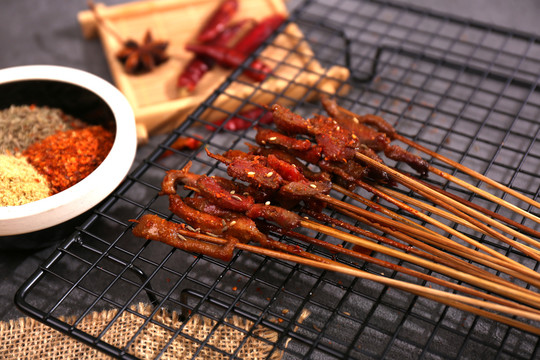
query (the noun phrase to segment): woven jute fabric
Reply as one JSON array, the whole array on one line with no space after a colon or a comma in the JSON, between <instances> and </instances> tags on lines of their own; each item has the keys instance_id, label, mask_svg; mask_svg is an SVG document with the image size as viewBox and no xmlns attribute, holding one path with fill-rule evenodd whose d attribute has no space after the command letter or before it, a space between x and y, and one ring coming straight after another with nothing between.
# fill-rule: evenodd
<instances>
[{"instance_id":1,"label":"woven jute fabric","mask_svg":"<svg viewBox=\"0 0 540 360\"><path fill-rule=\"evenodd\" d=\"M218 324L213 320L199 316L194 316L184 324L176 313L161 310L149 321L142 316L151 316L152 307L144 304L138 304L132 312L124 311L116 319L117 309L92 313L77 323L76 328L93 336L102 336L102 340L118 348L127 347L126 352L142 359L182 359L194 357L198 359L226 359L236 352L236 357L249 360L262 359L280 359L282 355L274 346L278 338L278 333L262 326L255 326L248 320L233 316ZM0 323L0 359L38 359L42 360L63 359L112 359L103 353L30 318L25 317L18 319ZM184 325L179 336L169 343L174 334L182 325ZM73 325L74 319L61 319Z\"/></svg>"}]
</instances>

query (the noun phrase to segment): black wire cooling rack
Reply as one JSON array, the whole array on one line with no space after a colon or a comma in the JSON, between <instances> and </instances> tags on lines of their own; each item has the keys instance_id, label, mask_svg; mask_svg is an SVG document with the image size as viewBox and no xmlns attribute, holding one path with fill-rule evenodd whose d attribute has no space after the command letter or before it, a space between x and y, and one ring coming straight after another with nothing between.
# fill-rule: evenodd
<instances>
[{"instance_id":1,"label":"black wire cooling rack","mask_svg":"<svg viewBox=\"0 0 540 360\"><path fill-rule=\"evenodd\" d=\"M263 340L270 349L265 357L281 356L285 359L308 358L416 358L439 359L468 358L539 358L538 336L382 285L239 251L228 263L174 249L166 245L137 238L131 234L132 220L150 212L171 219L166 199L158 194L165 171L193 162L194 173L224 175L224 168L206 156L203 147L219 154L229 148L245 148L244 142L253 142L255 121L249 129L234 132L222 129L207 131L205 116L210 111L220 112L229 120L246 105L257 105L251 96L261 88L242 79L240 68L145 160L131 175L19 290L15 302L26 313L48 325L117 358L134 358L129 348L149 325L163 328L170 336L155 356L166 358L167 348L180 337L196 343L193 357L202 356L205 347L224 358L236 358L240 349L224 350L204 338L185 333L182 326L173 328L154 317L162 309L177 312L181 321L199 316L213 320L217 324L226 324L232 315L253 324L247 329L235 328L247 337L257 337L256 326L276 332L274 340ZM352 71L346 82L338 82L339 104L355 112L380 114L404 136L480 172L532 198L538 198L540 159L539 129L540 97L538 84L540 71L540 42L534 36L424 10L378 1L316 1L303 2L291 15L290 21L298 24L315 57L324 69L339 65ZM322 110L319 103L310 97L317 84L312 84L301 97L291 98L286 90L275 92L265 90L271 102L288 100L291 109L305 116ZM110 344L107 336L120 316L126 312L141 319L141 326L120 348ZM118 312L101 332L89 334L77 325L92 312L118 308ZM178 136L201 138L206 145L195 151L172 150L170 146ZM537 270L539 265L486 238L477 238ZM239 104L232 112L215 106L220 96ZM483 201L447 183L438 184L472 201ZM241 97L227 91L238 82L252 91ZM146 302L155 310L150 314L141 314L134 305ZM433 159L433 165L475 183L470 179ZM367 271L382 271L362 262L355 265ZM62 316L79 309L69 324ZM283 241L306 247L303 243L282 237ZM306 86L292 78L289 85ZM535 212L517 200L516 205ZM323 250L308 249L329 257ZM386 276L393 277L397 274L387 271ZM498 192L478 183L482 188ZM505 212L493 205L495 211Z\"/></svg>"}]
</instances>

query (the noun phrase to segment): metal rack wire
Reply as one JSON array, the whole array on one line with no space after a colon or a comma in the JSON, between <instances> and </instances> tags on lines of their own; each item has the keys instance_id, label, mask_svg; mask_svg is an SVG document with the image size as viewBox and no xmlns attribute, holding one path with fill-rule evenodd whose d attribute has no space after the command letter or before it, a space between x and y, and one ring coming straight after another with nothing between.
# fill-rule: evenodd
<instances>
[{"instance_id":1,"label":"metal rack wire","mask_svg":"<svg viewBox=\"0 0 540 360\"><path fill-rule=\"evenodd\" d=\"M418 297L377 284L239 251L228 264L133 237L130 220L148 212L171 218L166 200L158 195L164 172L193 161L193 172L223 176L224 169L202 151L177 151L169 148L178 136L202 137L205 145L214 152L243 147L244 141L253 142L253 127L239 132L206 130L205 114L209 111L221 112L228 120L253 100L248 96L240 99L227 91L233 83L240 82L256 91L259 86L243 82L240 68L146 159L129 177L20 289L16 297L16 304L29 315L112 356L130 359L129 347L149 324L164 327L172 336L158 356L162 356L176 337L188 338L199 345L199 349L210 347L225 358L234 358L238 352L228 353L208 343L209 338L197 339L156 320L153 315L163 308L178 311L183 320L198 314L222 324L231 316L238 316L278 333L269 355L280 353L285 359L308 358L506 358L531 359L540 356L537 336ZM342 106L358 113L373 113L383 116L402 134L427 147L480 172L532 198L538 198L540 158L539 130L540 98L538 82L540 71L540 41L534 36L397 4L375 1L305 1L289 18L299 26L322 67L338 65L351 69L351 79L340 86L351 88L338 99ZM143 319L140 330L121 349L104 341L108 330L125 311ZM89 334L77 328L78 323L91 312L111 308L119 309L118 314L100 334ZM320 111L320 104L309 100L309 90L303 98L295 99L291 109L305 115ZM481 235L479 240L538 270L539 264ZM214 101L221 94L239 102L237 111L230 112L216 107ZM500 212L504 210L442 181L441 186ZM139 313L132 306L140 302L151 303L156 311L149 317ZM59 318L75 305L78 311L74 325ZM471 181L468 177L432 159L432 165ZM285 92L269 93L275 101L288 100ZM365 271L382 271L371 264L354 264ZM333 255L310 246L311 251L327 256ZM236 329L256 338L252 326L250 331ZM280 239L307 248L300 241ZM171 150L173 155L163 158L164 152ZM528 207L518 201L512 201L523 208ZM531 226L526 219L514 218Z\"/></svg>"}]
</instances>

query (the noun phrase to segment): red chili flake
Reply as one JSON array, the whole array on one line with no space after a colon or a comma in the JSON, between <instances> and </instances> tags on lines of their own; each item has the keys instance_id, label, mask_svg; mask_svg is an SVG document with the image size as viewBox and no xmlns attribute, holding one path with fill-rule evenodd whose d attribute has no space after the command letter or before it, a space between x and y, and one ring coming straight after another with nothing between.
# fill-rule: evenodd
<instances>
[{"instance_id":1,"label":"red chili flake","mask_svg":"<svg viewBox=\"0 0 540 360\"><path fill-rule=\"evenodd\" d=\"M237 287L235 286L233 287L232 288L233 291L237 291Z\"/></svg>"},{"instance_id":2,"label":"red chili flake","mask_svg":"<svg viewBox=\"0 0 540 360\"><path fill-rule=\"evenodd\" d=\"M202 144L202 142L201 141L194 138L188 137L178 137L180 138L176 139L170 147L175 150L195 150L199 148ZM173 151L169 150L166 150L160 157L160 158L164 158L169 156L173 154Z\"/></svg>"},{"instance_id":3,"label":"red chili flake","mask_svg":"<svg viewBox=\"0 0 540 360\"><path fill-rule=\"evenodd\" d=\"M31 165L35 167L38 172L45 176L50 183L53 194L60 192L74 185L86 177L98 167L108 154L114 141L114 134L101 126L97 125L83 128L59 132L29 146L23 154Z\"/></svg>"},{"instance_id":4,"label":"red chili flake","mask_svg":"<svg viewBox=\"0 0 540 360\"><path fill-rule=\"evenodd\" d=\"M236 131L248 129L252 125L254 120L259 119L259 124L269 124L273 122L273 114L265 109L257 107L250 110L245 111L241 112L236 116L231 117L225 124L223 128L230 131ZM216 121L210 125L206 125L206 128L210 131L215 131L220 126L228 119L226 117Z\"/></svg>"}]
</instances>

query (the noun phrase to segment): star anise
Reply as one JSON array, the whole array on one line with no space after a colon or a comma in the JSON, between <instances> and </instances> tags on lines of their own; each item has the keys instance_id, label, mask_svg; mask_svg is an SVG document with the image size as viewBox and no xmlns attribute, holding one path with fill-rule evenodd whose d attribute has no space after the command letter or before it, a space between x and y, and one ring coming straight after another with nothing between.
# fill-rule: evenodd
<instances>
[{"instance_id":1,"label":"star anise","mask_svg":"<svg viewBox=\"0 0 540 360\"><path fill-rule=\"evenodd\" d=\"M149 30L148 29L141 44L131 39L124 42L124 46L116 55L117 59L123 64L126 72L131 74L148 72L152 70L157 66L167 61L169 57L166 52L169 43L166 41L158 40L154 40Z\"/></svg>"}]
</instances>

